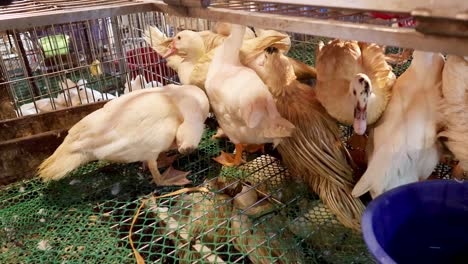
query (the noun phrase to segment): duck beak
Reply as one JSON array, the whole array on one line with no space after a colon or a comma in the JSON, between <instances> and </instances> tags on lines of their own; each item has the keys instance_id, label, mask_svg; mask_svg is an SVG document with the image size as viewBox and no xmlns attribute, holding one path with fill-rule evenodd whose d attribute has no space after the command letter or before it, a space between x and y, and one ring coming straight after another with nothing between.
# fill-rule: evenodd
<instances>
[{"instance_id":1,"label":"duck beak","mask_svg":"<svg viewBox=\"0 0 468 264\"><path fill-rule=\"evenodd\" d=\"M171 44L171 48L162 56L164 59L177 53L178 50L177 49L174 42Z\"/></svg>"},{"instance_id":2,"label":"duck beak","mask_svg":"<svg viewBox=\"0 0 468 264\"><path fill-rule=\"evenodd\" d=\"M359 135L363 135L365 133L367 126L367 105L363 106L362 108L358 102L354 110L354 119L353 126L355 133Z\"/></svg>"}]
</instances>

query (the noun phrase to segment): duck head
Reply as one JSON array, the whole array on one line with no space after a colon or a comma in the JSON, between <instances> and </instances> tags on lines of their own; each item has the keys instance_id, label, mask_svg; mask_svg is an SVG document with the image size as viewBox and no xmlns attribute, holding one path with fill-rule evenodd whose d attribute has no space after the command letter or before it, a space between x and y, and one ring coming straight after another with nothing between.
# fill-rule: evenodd
<instances>
[{"instance_id":1,"label":"duck head","mask_svg":"<svg viewBox=\"0 0 468 264\"><path fill-rule=\"evenodd\" d=\"M368 76L364 74L360 73L354 77L350 83L350 93L353 99L354 105L354 116L353 127L356 134L361 135L365 133L367 126L367 108L370 96L372 92L371 82Z\"/></svg>"},{"instance_id":2,"label":"duck head","mask_svg":"<svg viewBox=\"0 0 468 264\"><path fill-rule=\"evenodd\" d=\"M184 53L189 57L198 56L196 57L202 56L205 51L205 47L204 45L203 38L197 33L193 31L189 30L185 30L180 32L174 37L170 48L163 56L164 59L172 55L179 53L179 52Z\"/></svg>"}]
</instances>

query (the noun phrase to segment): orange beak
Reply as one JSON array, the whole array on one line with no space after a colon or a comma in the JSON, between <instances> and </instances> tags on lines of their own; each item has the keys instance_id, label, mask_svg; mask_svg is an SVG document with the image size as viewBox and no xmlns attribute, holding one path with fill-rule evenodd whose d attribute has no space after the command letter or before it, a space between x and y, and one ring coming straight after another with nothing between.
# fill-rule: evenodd
<instances>
[{"instance_id":1,"label":"orange beak","mask_svg":"<svg viewBox=\"0 0 468 264\"><path fill-rule=\"evenodd\" d=\"M166 58L173 55L177 53L178 50L177 49L174 42L172 42L171 47L164 55L161 56L164 58Z\"/></svg>"}]
</instances>

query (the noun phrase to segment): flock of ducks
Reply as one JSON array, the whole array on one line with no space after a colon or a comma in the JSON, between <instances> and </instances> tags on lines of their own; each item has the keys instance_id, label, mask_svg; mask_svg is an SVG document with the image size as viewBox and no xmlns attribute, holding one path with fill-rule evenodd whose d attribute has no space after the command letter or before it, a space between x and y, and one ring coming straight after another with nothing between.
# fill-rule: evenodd
<instances>
[{"instance_id":1,"label":"flock of ducks","mask_svg":"<svg viewBox=\"0 0 468 264\"><path fill-rule=\"evenodd\" d=\"M185 154L197 148L202 136L205 121L210 111L214 113L219 126L217 136L225 136L237 146L235 154L223 153L214 160L226 166L236 166L243 163L242 152L262 149L261 145L271 143L277 147L284 163L292 173L303 178L312 191L316 192L345 226L359 230L360 218L365 207L359 196L369 191L374 198L386 191L403 184L426 179L440 160L442 142L460 162L458 171L468 171L468 94L468 63L465 57L449 56L446 61L440 54L418 51L414 51L411 65L403 75L396 77L381 46L353 41L334 40L326 44L318 43L316 69L287 56L292 43L288 35L272 30L250 29L244 26L219 23L210 31L197 32L185 30L170 38L153 26L146 33L146 39L153 49L167 59L167 65L177 71L182 85L169 85L152 89L141 89L151 86L140 76L127 87L125 94L109 102L102 108L85 117L73 127L60 147L39 166L39 176L45 180L58 180L77 167L93 160L105 160L117 162L146 161L155 183L159 185L182 185L190 182L186 177L189 172L182 172L170 167L161 175L158 170L160 154L173 148ZM337 122L353 126L356 135L369 134L367 172L358 180L354 172L355 164L341 141ZM309 86L307 80L316 79L315 87Z\"/></svg>"}]
</instances>

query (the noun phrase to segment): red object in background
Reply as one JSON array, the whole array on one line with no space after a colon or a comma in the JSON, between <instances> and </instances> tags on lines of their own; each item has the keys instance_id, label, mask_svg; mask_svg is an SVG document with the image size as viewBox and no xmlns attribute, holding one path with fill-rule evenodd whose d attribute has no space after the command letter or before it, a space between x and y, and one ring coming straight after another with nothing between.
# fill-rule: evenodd
<instances>
[{"instance_id":1,"label":"red object in background","mask_svg":"<svg viewBox=\"0 0 468 264\"><path fill-rule=\"evenodd\" d=\"M378 18L386 20L393 19L393 18L400 19L406 19L398 22L399 27L405 27L414 26L415 24L415 22L413 18L410 17L412 16L404 16L396 14L387 13L375 12L370 12L371 16L375 17L373 18Z\"/></svg>"},{"instance_id":2,"label":"red object in background","mask_svg":"<svg viewBox=\"0 0 468 264\"><path fill-rule=\"evenodd\" d=\"M168 82L162 78L162 76L167 78L171 77L175 75L174 71L167 67L166 62L162 57L157 54L154 50L148 47L144 47L128 51L126 54L128 65L131 71L132 79L142 72L147 82L156 81L166 85Z\"/></svg>"}]
</instances>

